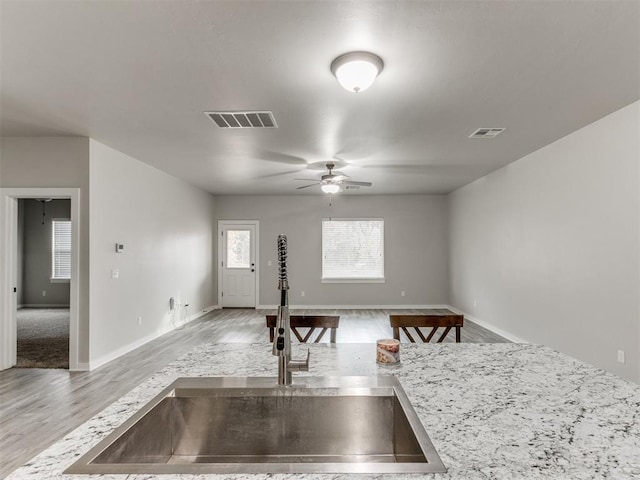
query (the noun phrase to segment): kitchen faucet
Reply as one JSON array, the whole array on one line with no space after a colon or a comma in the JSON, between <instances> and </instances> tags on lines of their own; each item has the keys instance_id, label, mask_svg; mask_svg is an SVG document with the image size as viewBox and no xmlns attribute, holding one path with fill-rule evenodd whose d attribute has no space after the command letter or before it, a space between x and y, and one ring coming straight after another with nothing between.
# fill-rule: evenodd
<instances>
[{"instance_id":1,"label":"kitchen faucet","mask_svg":"<svg viewBox=\"0 0 640 480\"><path fill-rule=\"evenodd\" d=\"M288 304L288 287L287 266L286 262L287 256L287 239L285 235L281 234L277 238L277 243L279 270L279 277L278 288L280 291L280 304L278 308L276 323L276 335L274 339L272 352L274 356L278 356L278 385L287 386L292 384L292 371L309 371L309 364L310 352L308 349L306 360L295 360L291 359L290 318Z\"/></svg>"}]
</instances>

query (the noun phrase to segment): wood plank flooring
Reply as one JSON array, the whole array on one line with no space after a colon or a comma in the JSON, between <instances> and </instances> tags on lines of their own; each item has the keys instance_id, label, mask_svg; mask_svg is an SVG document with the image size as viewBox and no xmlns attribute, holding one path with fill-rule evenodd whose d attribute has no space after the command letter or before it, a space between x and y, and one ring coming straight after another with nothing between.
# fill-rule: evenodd
<instances>
[{"instance_id":1,"label":"wood plank flooring","mask_svg":"<svg viewBox=\"0 0 640 480\"><path fill-rule=\"evenodd\" d=\"M265 325L265 315L275 313L271 310L255 310L234 309L216 311L167 334L91 372L72 372L50 369L11 369L0 372L0 479L4 477L138 385L151 375L201 343L255 343L268 341L268 330ZM450 313L446 310L292 310L292 314L316 314L341 315L337 337L337 343L361 343L374 342L380 338L392 338L392 333L388 318L389 314ZM462 335L462 343L501 343L507 340L465 319ZM274 375L276 375L276 364L274 360Z\"/></svg>"}]
</instances>

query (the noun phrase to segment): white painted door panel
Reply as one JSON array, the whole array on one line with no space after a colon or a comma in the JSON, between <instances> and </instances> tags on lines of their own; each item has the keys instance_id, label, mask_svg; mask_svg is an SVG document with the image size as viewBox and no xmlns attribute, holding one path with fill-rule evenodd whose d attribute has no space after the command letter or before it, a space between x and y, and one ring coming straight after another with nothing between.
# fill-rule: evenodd
<instances>
[{"instance_id":1,"label":"white painted door panel","mask_svg":"<svg viewBox=\"0 0 640 480\"><path fill-rule=\"evenodd\" d=\"M221 230L222 242L223 246L221 263L222 273L222 284L221 299L223 307L243 307L254 308L256 304L256 264L255 260L256 240L255 225L248 225L237 224L227 225L223 224Z\"/></svg>"}]
</instances>

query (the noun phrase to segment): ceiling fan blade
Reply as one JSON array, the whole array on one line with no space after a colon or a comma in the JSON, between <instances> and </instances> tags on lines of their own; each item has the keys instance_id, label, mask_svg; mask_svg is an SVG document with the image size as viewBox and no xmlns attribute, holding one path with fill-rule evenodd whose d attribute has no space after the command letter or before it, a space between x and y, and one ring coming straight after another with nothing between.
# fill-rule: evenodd
<instances>
[{"instance_id":1,"label":"ceiling fan blade","mask_svg":"<svg viewBox=\"0 0 640 480\"><path fill-rule=\"evenodd\" d=\"M298 170L292 170L294 171L289 171L276 173L254 177L256 179L264 179L282 176L285 176L293 173L297 173L300 171Z\"/></svg>"},{"instance_id":2,"label":"ceiling fan blade","mask_svg":"<svg viewBox=\"0 0 640 480\"><path fill-rule=\"evenodd\" d=\"M300 166L307 167L307 162L303 158L279 152L266 151L262 151L257 153L257 157L262 160L266 160L266 161L284 164Z\"/></svg>"},{"instance_id":3,"label":"ceiling fan blade","mask_svg":"<svg viewBox=\"0 0 640 480\"><path fill-rule=\"evenodd\" d=\"M294 178L294 180L303 181L307 181L316 182L320 181L318 179L302 178Z\"/></svg>"},{"instance_id":4,"label":"ceiling fan blade","mask_svg":"<svg viewBox=\"0 0 640 480\"><path fill-rule=\"evenodd\" d=\"M431 175L450 176L465 175L470 173L477 174L485 172L487 167L483 166L463 164L443 165L437 165L431 164L427 165L403 164L396 164L394 165L369 165L362 167L366 169L376 169L393 174L424 175Z\"/></svg>"},{"instance_id":5,"label":"ceiling fan blade","mask_svg":"<svg viewBox=\"0 0 640 480\"><path fill-rule=\"evenodd\" d=\"M362 186L370 187L373 184L370 182L365 182L351 181L345 180L340 182L338 182L342 185Z\"/></svg>"},{"instance_id":6,"label":"ceiling fan blade","mask_svg":"<svg viewBox=\"0 0 640 480\"><path fill-rule=\"evenodd\" d=\"M298 187L295 189L302 189L307 188L313 186L320 185L320 183L314 183L312 184L306 185L304 186Z\"/></svg>"},{"instance_id":7,"label":"ceiling fan blade","mask_svg":"<svg viewBox=\"0 0 640 480\"><path fill-rule=\"evenodd\" d=\"M332 174L333 175L332 180L336 181L345 180L349 178L351 178L350 177L342 172L337 171L333 171Z\"/></svg>"}]
</instances>

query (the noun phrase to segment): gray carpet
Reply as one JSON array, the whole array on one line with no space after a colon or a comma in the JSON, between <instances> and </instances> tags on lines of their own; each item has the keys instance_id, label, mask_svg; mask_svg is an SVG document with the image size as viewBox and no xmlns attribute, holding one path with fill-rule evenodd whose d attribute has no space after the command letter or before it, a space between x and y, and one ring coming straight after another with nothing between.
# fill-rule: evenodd
<instances>
[{"instance_id":1,"label":"gray carpet","mask_svg":"<svg viewBox=\"0 0 640 480\"><path fill-rule=\"evenodd\" d=\"M24 308L17 311L17 367L28 368L69 368L69 308L47 309Z\"/></svg>"}]
</instances>

